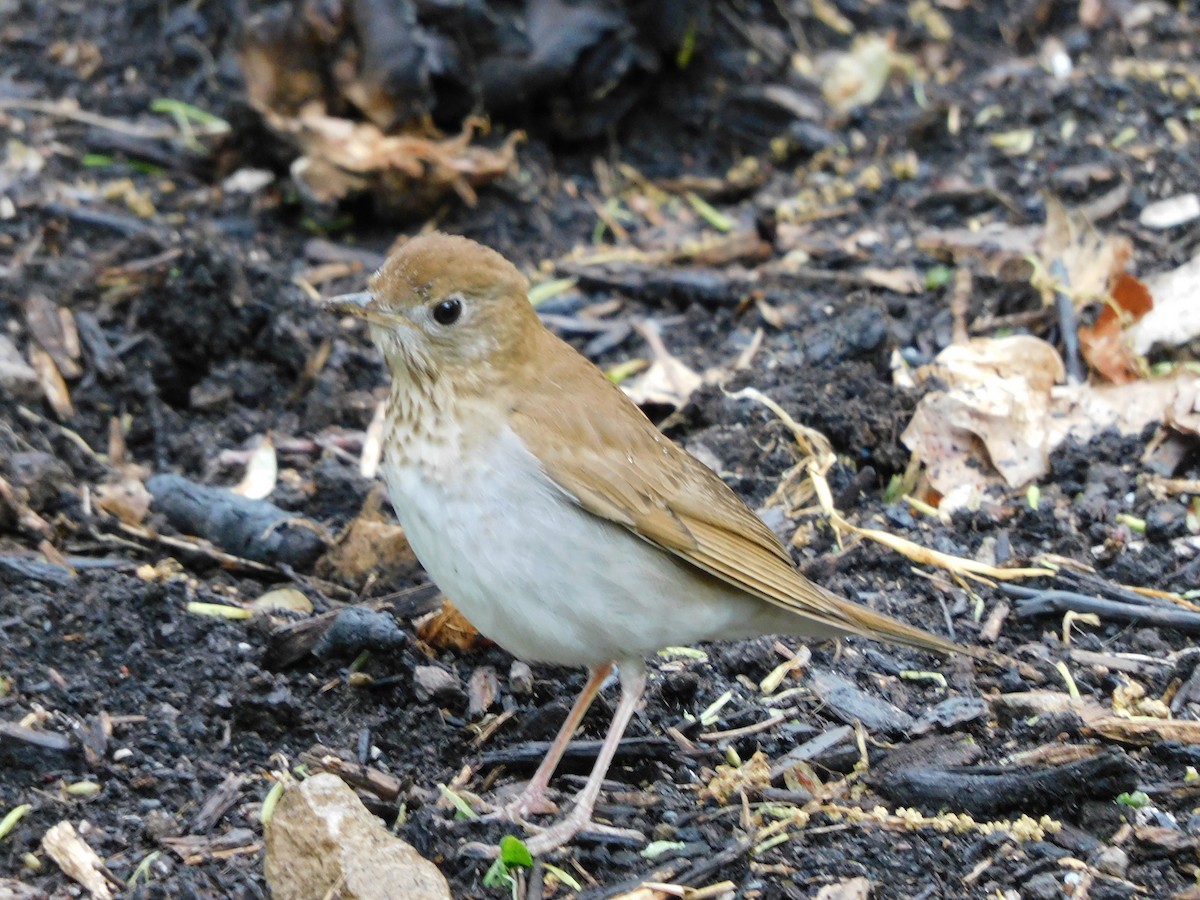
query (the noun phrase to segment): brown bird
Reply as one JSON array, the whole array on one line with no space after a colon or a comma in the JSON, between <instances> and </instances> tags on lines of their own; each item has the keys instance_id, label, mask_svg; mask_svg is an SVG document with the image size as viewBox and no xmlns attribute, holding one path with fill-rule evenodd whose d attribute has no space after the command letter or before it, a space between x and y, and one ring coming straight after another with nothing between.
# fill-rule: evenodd
<instances>
[{"instance_id":1,"label":"brown bird","mask_svg":"<svg viewBox=\"0 0 1200 900\"><path fill-rule=\"evenodd\" d=\"M388 258L364 292L325 300L325 309L365 320L392 374L382 468L398 518L426 571L480 631L520 659L589 668L590 678L525 792L497 813L515 821L554 808L544 796L551 777L586 710L615 664L621 679L621 699L592 771L569 814L527 841L531 853L543 853L573 839L580 831L613 831L590 821L601 784L646 684L645 658L666 646L776 634L823 638L858 635L943 653L976 652L838 597L802 576L778 538L717 475L665 436L591 363L544 327L527 297L527 281L502 255L462 237L432 234L410 240Z\"/></svg>"}]
</instances>

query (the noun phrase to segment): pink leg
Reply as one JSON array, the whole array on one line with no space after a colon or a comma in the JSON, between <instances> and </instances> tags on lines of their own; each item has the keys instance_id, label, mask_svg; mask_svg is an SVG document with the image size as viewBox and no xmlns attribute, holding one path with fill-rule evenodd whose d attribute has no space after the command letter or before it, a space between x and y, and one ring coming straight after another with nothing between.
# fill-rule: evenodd
<instances>
[{"instance_id":1,"label":"pink leg","mask_svg":"<svg viewBox=\"0 0 1200 900\"><path fill-rule=\"evenodd\" d=\"M550 827L526 841L526 845L532 855L540 855L562 846L584 830L640 838L641 834L597 825L592 822L592 814L604 780L621 739L644 692L646 680L644 664L639 661L632 664L622 663L620 667L622 690L621 699L587 783L577 796L573 807L568 815Z\"/></svg>"},{"instance_id":2,"label":"pink leg","mask_svg":"<svg viewBox=\"0 0 1200 900\"><path fill-rule=\"evenodd\" d=\"M612 663L608 662L590 671L588 680L531 780L519 796L491 815L513 821L521 821L530 814L557 812L557 807L545 797L545 791L571 739L605 680L612 671Z\"/></svg>"}]
</instances>

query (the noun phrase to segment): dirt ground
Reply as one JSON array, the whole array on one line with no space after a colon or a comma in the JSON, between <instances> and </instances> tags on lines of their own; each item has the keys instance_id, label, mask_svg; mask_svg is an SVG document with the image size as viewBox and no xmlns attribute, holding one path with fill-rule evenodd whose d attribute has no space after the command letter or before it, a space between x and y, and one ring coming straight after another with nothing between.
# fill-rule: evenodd
<instances>
[{"instance_id":1,"label":"dirt ground","mask_svg":"<svg viewBox=\"0 0 1200 900\"><path fill-rule=\"evenodd\" d=\"M127 897L267 897L259 811L276 769L296 765L316 746L394 778L398 795L372 798L372 808L447 875L457 898L505 896L481 882L489 864L458 855L465 840L498 841L502 828L456 821L437 791L471 766L464 790L481 794L529 773L583 680L581 672L534 666L531 689L511 678L512 659L496 647L431 651L411 637L413 619L439 603L418 567L400 565L353 584L321 568L224 564L182 542L157 508L136 532L95 506L99 484L173 472L207 485L237 485L254 440L272 434L282 469L270 500L336 536L358 516L373 487L358 471L358 451L386 374L364 335L319 314L301 284L320 263L358 261L320 291L353 290L395 237L423 224L381 220L365 202L314 210L295 195L280 149L247 106L234 55L238 3L0 1L0 121L8 152L0 182L0 323L23 356L31 349L30 295L73 312L84 345L75 374L64 373L73 411L56 411L44 396L0 394L0 472L49 530L0 516L0 721L58 737L41 743L0 732L0 816L25 803L32 808L0 842L0 873L55 898L80 892L39 847L47 828L71 820ZM590 345L579 310L611 299L607 346L589 346L603 368L650 353L630 322L657 319L667 349L698 372L731 365L763 333L749 366L695 392L680 410L651 409L670 434L710 464L781 533L812 577L857 601L969 644L1006 597L998 588L956 581L867 541L845 544L811 512L793 520L767 501L798 456L791 436L764 406L729 394L753 386L830 440L839 460L828 476L840 510L855 524L885 529L947 554L1024 564L1050 553L1093 567L1107 583L1186 593L1197 581L1183 503L1146 489L1142 453L1154 430L1056 450L1035 509L1021 489L987 511L940 520L883 497L910 457L900 439L919 394L892 384L892 351L919 365L951 341L950 285L899 293L851 276L858 264L928 273L943 263L917 245L926 228L964 226L973 217L1024 224L1044 221L1044 191L1078 206L1129 188L1101 227L1132 238L1139 272L1177 268L1200 250L1200 225L1153 232L1137 223L1148 202L1196 188L1199 12L1193 3L1157 3L1148 17L1084 29L1075 4L944 3L954 35L937 44L899 4L835 3L859 31L893 32L896 46L954 75L920 90L898 79L869 107L792 128L799 149L771 160L772 123L732 96L738 85L669 70L603 138L569 144L530 127L514 174L482 189L473 209L450 197L435 210L439 227L492 244L528 271L590 243L621 163L652 179L724 175L739 159L761 159L763 181L709 196L712 205L780 250L783 200L843 182L853 187L803 223L808 276L765 290L766 306L740 302L746 292L673 285L611 290L585 280L542 308L580 349ZM725 897L816 897L823 887L863 875L874 898L1181 896L1200 879L1197 747L1184 740L1108 741L1070 709L1039 713L972 701L1039 688L1064 691L1052 664L1065 659L1079 693L1106 706L1128 678L1157 699L1170 689L1178 720L1198 718L1197 657L1184 630L1114 621L1076 626L1071 650L1122 658L1125 670L1068 656L1061 615L1025 616L1012 609L994 646L1051 673L1051 681L857 641L812 645L810 666L786 680L777 724L756 685L784 660L772 637L652 660L649 696L612 771L600 814L666 844L661 854L583 839L552 860L582 882L584 897L608 897L647 880L699 887L729 881ZM394 615L410 638L402 648L306 653L280 667L267 655L286 616L230 621L188 612L188 603L250 601L276 586L298 586L320 614L358 601ZM186 101L231 123L231 135L196 148L122 133L43 104L71 97L83 113L144 124L159 97ZM849 819L834 807L956 809L992 792L977 822L1049 816L1063 827L1022 841L1009 826L985 833ZM718 801L696 796L717 766L761 752L772 762L821 734L832 744L807 756L809 775ZM965 317L986 335L1014 327L1058 337L1031 287L977 275ZM835 732L849 716L818 673L892 705L861 746ZM791 34L774 4L730 4L738 19L777 37ZM467 682L484 666L496 672L499 693L486 713L469 714ZM1075 62L1075 76L1058 81L1037 60L1052 37ZM849 43L809 14L798 19L812 52ZM1116 59L1178 62L1175 76L1114 75ZM274 182L248 194L219 187L246 166L271 170ZM418 697L413 670L433 665L455 676L433 697ZM601 738L616 699L610 687L586 718L586 738ZM565 797L591 765L586 752L571 756L555 783ZM809 819L768 842L763 824L805 808ZM634 242L663 245L671 230L627 223ZM1182 480L1200 475L1193 442L1168 473ZM1035 144L1019 153L989 137L1026 128ZM948 798L908 774L920 771L957 786ZM526 896L568 896L548 878ZM892 165L903 156L917 165L902 179ZM512 713L482 741L480 725ZM956 133L944 127L951 108L962 114ZM1072 783L1059 765L1086 767Z\"/></svg>"}]
</instances>

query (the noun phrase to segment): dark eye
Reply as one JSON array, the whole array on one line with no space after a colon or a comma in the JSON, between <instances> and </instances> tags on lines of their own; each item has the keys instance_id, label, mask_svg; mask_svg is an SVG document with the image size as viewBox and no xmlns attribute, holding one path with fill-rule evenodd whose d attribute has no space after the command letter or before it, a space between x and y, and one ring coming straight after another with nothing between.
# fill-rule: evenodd
<instances>
[{"instance_id":1,"label":"dark eye","mask_svg":"<svg viewBox=\"0 0 1200 900\"><path fill-rule=\"evenodd\" d=\"M449 298L439 302L434 306L432 314L435 321L440 325L447 326L452 324L459 319L462 311L462 300L455 298Z\"/></svg>"}]
</instances>

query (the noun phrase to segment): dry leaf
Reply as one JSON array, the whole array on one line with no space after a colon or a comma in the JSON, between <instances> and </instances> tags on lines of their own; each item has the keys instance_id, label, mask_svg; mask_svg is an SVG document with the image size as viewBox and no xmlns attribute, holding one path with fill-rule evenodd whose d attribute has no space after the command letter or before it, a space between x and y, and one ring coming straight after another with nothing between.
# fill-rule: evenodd
<instances>
[{"instance_id":1,"label":"dry leaf","mask_svg":"<svg viewBox=\"0 0 1200 900\"><path fill-rule=\"evenodd\" d=\"M1152 717L1127 718L1113 715L1086 719L1086 729L1114 741L1138 745L1144 745L1165 741L1173 741L1187 745L1200 744L1200 722L1191 720L1175 720Z\"/></svg>"},{"instance_id":2,"label":"dry leaf","mask_svg":"<svg viewBox=\"0 0 1200 900\"><path fill-rule=\"evenodd\" d=\"M879 35L867 34L856 39L848 52L836 54L826 63L821 80L822 95L831 108L841 114L872 103L880 96L891 74L896 55L889 41Z\"/></svg>"},{"instance_id":3,"label":"dry leaf","mask_svg":"<svg viewBox=\"0 0 1200 900\"><path fill-rule=\"evenodd\" d=\"M1033 280L1034 287L1042 291L1046 302L1051 303L1057 290L1069 295L1078 307L1108 300L1113 282L1125 271L1132 257L1133 246L1129 238L1121 235L1106 235L1098 231L1080 211L1070 211L1056 198L1048 197L1046 201L1047 219L1044 231L1037 245L1038 255L1041 265ZM1055 261L1061 262L1067 273L1067 284L1060 284L1050 272Z\"/></svg>"},{"instance_id":4,"label":"dry leaf","mask_svg":"<svg viewBox=\"0 0 1200 900\"><path fill-rule=\"evenodd\" d=\"M338 118L307 108L296 119L265 111L266 120L274 130L295 142L302 154L291 166L292 176L321 203L335 202L353 194L367 193L384 208L409 213L430 208L452 191L470 206L476 198L474 189L509 174L515 162L515 147L524 137L520 132L509 135L498 148L492 149L472 144L481 123L468 119L460 135L446 138L431 130L423 134L387 135L374 124Z\"/></svg>"},{"instance_id":5,"label":"dry leaf","mask_svg":"<svg viewBox=\"0 0 1200 900\"><path fill-rule=\"evenodd\" d=\"M308 615L313 613L313 607L311 601L300 591L294 588L287 587L271 590L261 595L249 604L249 608L258 613L281 612L293 612Z\"/></svg>"},{"instance_id":6,"label":"dry leaf","mask_svg":"<svg viewBox=\"0 0 1200 900\"><path fill-rule=\"evenodd\" d=\"M886 269L867 267L860 273L868 281L873 284L896 293L907 294L919 294L925 290L925 279L915 270L906 268Z\"/></svg>"},{"instance_id":7,"label":"dry leaf","mask_svg":"<svg viewBox=\"0 0 1200 900\"><path fill-rule=\"evenodd\" d=\"M1193 435L1200 435L1200 382L1194 381L1186 381L1179 384L1178 391L1164 418L1166 422L1180 432Z\"/></svg>"},{"instance_id":8,"label":"dry leaf","mask_svg":"<svg viewBox=\"0 0 1200 900\"><path fill-rule=\"evenodd\" d=\"M1150 423L1179 420L1182 431L1200 420L1194 412L1200 377L1186 372L1170 379L1140 380L1124 384L1058 385L1064 370L1055 348L1035 337L1018 335L1000 339L980 339L947 348L936 360L916 373L919 383L935 378L946 387L924 395L901 439L926 467L929 483L943 496L939 507L947 512L975 502L981 494L991 489L1018 488L1047 474L1049 453L1069 437L1084 443L1109 427L1127 435L1140 433Z\"/></svg>"},{"instance_id":9,"label":"dry leaf","mask_svg":"<svg viewBox=\"0 0 1200 900\"><path fill-rule=\"evenodd\" d=\"M821 888L817 894L814 900L865 900L869 897L872 885L868 877L858 876L835 884L827 885Z\"/></svg>"},{"instance_id":10,"label":"dry leaf","mask_svg":"<svg viewBox=\"0 0 1200 900\"><path fill-rule=\"evenodd\" d=\"M426 643L437 649L454 648L461 651L471 650L481 637L474 627L453 604L450 600L446 598L441 609L419 619L416 624L419 637Z\"/></svg>"},{"instance_id":11,"label":"dry leaf","mask_svg":"<svg viewBox=\"0 0 1200 900\"><path fill-rule=\"evenodd\" d=\"M1081 353L1090 366L1109 381L1120 384L1134 380L1142 375L1144 365L1131 348L1126 338L1125 326L1136 322L1146 314L1154 305L1148 290L1139 280L1124 271L1115 277L1110 301L1105 304L1093 325L1079 327L1078 331Z\"/></svg>"},{"instance_id":12,"label":"dry leaf","mask_svg":"<svg viewBox=\"0 0 1200 900\"><path fill-rule=\"evenodd\" d=\"M361 451L359 469L361 475L365 478L374 479L377 473L383 454L383 441L387 418L387 400L380 400L377 404L371 421L366 431Z\"/></svg>"},{"instance_id":13,"label":"dry leaf","mask_svg":"<svg viewBox=\"0 0 1200 900\"><path fill-rule=\"evenodd\" d=\"M419 565L400 526L380 512L381 496L378 490L374 490L364 503L363 509L318 563L317 574L357 588L372 574L384 580L412 573Z\"/></svg>"},{"instance_id":14,"label":"dry leaf","mask_svg":"<svg viewBox=\"0 0 1200 900\"><path fill-rule=\"evenodd\" d=\"M1188 343L1200 335L1200 253L1188 262L1173 270L1145 278L1145 286L1153 299L1153 308L1128 329L1129 346L1134 354L1144 356L1156 345L1172 347Z\"/></svg>"},{"instance_id":15,"label":"dry leaf","mask_svg":"<svg viewBox=\"0 0 1200 900\"><path fill-rule=\"evenodd\" d=\"M980 469L981 456L1013 488L1047 472L1049 449L1046 422L1051 401L1051 387L1066 377L1061 360L1052 346L1033 336L1017 335L998 339L980 339L946 348L935 361L917 372L918 382L936 378L945 383L948 389L931 393L922 398L901 440L925 463L931 484L947 498L962 492L969 486L981 488L993 485L996 479Z\"/></svg>"},{"instance_id":16,"label":"dry leaf","mask_svg":"<svg viewBox=\"0 0 1200 900\"><path fill-rule=\"evenodd\" d=\"M494 668L490 666L482 666L475 669L470 677L467 687L468 697L468 716L472 719L477 719L491 708L499 695L500 690L498 678Z\"/></svg>"},{"instance_id":17,"label":"dry leaf","mask_svg":"<svg viewBox=\"0 0 1200 900\"><path fill-rule=\"evenodd\" d=\"M94 492L93 501L96 507L128 525L140 525L147 515L153 498L139 477L129 477L118 482L99 485Z\"/></svg>"},{"instance_id":18,"label":"dry leaf","mask_svg":"<svg viewBox=\"0 0 1200 900\"><path fill-rule=\"evenodd\" d=\"M76 379L83 373L78 363L80 349L78 333L70 310L59 307L44 295L34 292L27 297L24 306L25 321L31 333L40 346L50 355L65 379Z\"/></svg>"},{"instance_id":19,"label":"dry leaf","mask_svg":"<svg viewBox=\"0 0 1200 900\"><path fill-rule=\"evenodd\" d=\"M232 489L233 492L249 499L261 500L270 495L275 488L278 474L277 458L274 443L271 437L268 433L261 440L251 455L241 482Z\"/></svg>"},{"instance_id":20,"label":"dry leaf","mask_svg":"<svg viewBox=\"0 0 1200 900\"><path fill-rule=\"evenodd\" d=\"M685 405L692 394L703 382L703 378L679 360L671 355L663 343L656 323L648 321L638 325L638 330L650 346L654 357L653 362L641 375L622 383L621 388L637 405L660 404L677 409Z\"/></svg>"},{"instance_id":21,"label":"dry leaf","mask_svg":"<svg viewBox=\"0 0 1200 900\"><path fill-rule=\"evenodd\" d=\"M75 413L68 388L62 375L50 354L36 347L29 347L30 364L36 373L45 398L58 417L64 420L73 418Z\"/></svg>"}]
</instances>

